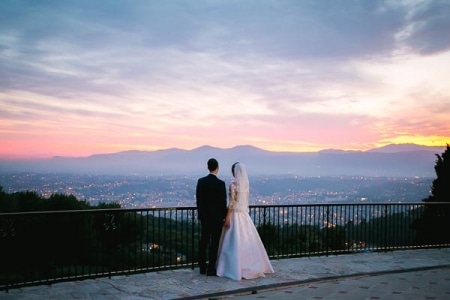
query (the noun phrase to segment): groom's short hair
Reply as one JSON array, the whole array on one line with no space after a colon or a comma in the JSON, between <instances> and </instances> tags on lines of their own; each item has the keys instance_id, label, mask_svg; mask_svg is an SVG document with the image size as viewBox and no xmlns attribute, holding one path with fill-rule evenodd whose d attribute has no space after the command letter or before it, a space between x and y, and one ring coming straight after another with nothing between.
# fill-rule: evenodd
<instances>
[{"instance_id":1,"label":"groom's short hair","mask_svg":"<svg viewBox=\"0 0 450 300\"><path fill-rule=\"evenodd\" d=\"M219 165L217 160L213 158L210 158L207 163L208 169L208 170L212 172L213 171L217 169Z\"/></svg>"}]
</instances>

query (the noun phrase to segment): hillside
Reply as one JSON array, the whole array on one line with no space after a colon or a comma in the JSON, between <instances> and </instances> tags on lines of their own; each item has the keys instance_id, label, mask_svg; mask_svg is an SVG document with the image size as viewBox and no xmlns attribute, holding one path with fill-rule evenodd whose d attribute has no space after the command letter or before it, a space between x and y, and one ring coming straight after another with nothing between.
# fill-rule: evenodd
<instances>
[{"instance_id":1,"label":"hillside","mask_svg":"<svg viewBox=\"0 0 450 300\"><path fill-rule=\"evenodd\" d=\"M443 152L445 148L427 147L410 144L406 145L390 145L385 147L362 152L335 150L326 150L308 153L282 152L271 152L251 146L238 146L226 149L204 146L191 150L185 150L173 148L164 150L152 151L128 151L110 154L98 154L86 157L73 158L59 157L30 161L18 160L10 161L4 160L0 161L0 172L5 173L23 172L46 173L70 173L93 174L129 175L133 174L144 175L167 175L204 174L206 170L206 161L211 157L218 159L222 172L229 172L228 168L236 161L240 161L246 164L249 171L253 174L265 174L269 175L290 174L305 176L339 176L343 175L368 176L393 176L397 177L428 176L434 176L434 167L436 155Z\"/></svg>"}]
</instances>

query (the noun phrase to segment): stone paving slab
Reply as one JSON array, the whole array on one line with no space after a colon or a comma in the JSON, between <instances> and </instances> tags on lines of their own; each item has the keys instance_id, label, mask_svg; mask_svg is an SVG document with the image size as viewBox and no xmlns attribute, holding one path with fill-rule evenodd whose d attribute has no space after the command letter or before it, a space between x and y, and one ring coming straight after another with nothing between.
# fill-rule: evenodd
<instances>
[{"instance_id":1,"label":"stone paving slab","mask_svg":"<svg viewBox=\"0 0 450 300\"><path fill-rule=\"evenodd\" d=\"M402 281L398 279L393 281L389 276L409 274L411 270L418 272L431 272L436 269L446 275L450 266L450 248L437 249L398 250L389 252L369 253L360 253L340 255L271 260L275 273L258 279L235 281L225 278L200 275L198 269L180 269L108 278L102 278L12 289L8 293L0 291L0 299L12 300L60 299L131 300L154 299L215 299L250 296L258 298L273 292L280 292L275 299L284 295L296 297L282 299L299 299L295 293L299 290L304 293L314 291L314 297L329 297L330 287L347 286L345 290L339 290L334 294L335 298L313 298L317 299L336 299L340 298L353 299L392 299L385 297L394 296L380 283L376 284L369 281L378 277L378 282L386 282L391 289L401 291L398 297L413 294L418 286L420 292L425 290L420 284L423 280L423 276L434 274L428 273ZM380 298L358 298L364 296L364 288L349 288L353 285L368 286L369 291L378 293ZM437 289L441 289L443 284L450 285L449 281L429 281L435 282ZM348 298L348 291L353 291L356 298ZM354 282L357 278L363 283Z\"/></svg>"},{"instance_id":2,"label":"stone paving slab","mask_svg":"<svg viewBox=\"0 0 450 300\"><path fill-rule=\"evenodd\" d=\"M407 300L424 299L450 299L450 268L445 268L440 267L433 269L395 273L358 276L300 284L280 289L275 289L267 291L262 291L252 294L235 295L227 297L237 300L274 299L280 300L295 299L395 299L403 299Z\"/></svg>"}]
</instances>

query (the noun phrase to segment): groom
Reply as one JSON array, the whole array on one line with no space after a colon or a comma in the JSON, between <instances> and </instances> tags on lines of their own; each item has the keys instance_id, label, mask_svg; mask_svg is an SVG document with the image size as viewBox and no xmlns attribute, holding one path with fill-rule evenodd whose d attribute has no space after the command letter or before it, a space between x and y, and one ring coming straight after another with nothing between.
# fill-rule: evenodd
<instances>
[{"instance_id":1,"label":"groom","mask_svg":"<svg viewBox=\"0 0 450 300\"><path fill-rule=\"evenodd\" d=\"M207 161L207 166L210 173L206 176L198 179L196 190L196 200L198 212L198 216L201 226L201 235L199 245L199 249L198 258L200 270L200 274L206 274L209 276L216 276L216 264L219 244L223 223L227 213L227 198L225 182L217 178L217 174L219 170L219 165L216 159L212 158ZM206 264L206 255L208 249L209 264Z\"/></svg>"}]
</instances>

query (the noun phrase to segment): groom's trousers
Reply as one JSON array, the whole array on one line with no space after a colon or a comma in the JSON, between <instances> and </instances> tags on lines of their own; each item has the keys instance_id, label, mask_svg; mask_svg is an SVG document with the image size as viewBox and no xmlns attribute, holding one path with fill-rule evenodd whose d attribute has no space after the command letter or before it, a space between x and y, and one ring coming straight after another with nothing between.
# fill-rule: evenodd
<instances>
[{"instance_id":1,"label":"groom's trousers","mask_svg":"<svg viewBox=\"0 0 450 300\"><path fill-rule=\"evenodd\" d=\"M219 243L222 231L223 221L221 220L201 220L201 236L199 244L199 254L198 258L200 270L206 270L206 268L215 271L217 259ZM207 249L208 251L209 264L207 266L206 261L207 261L206 257Z\"/></svg>"}]
</instances>

